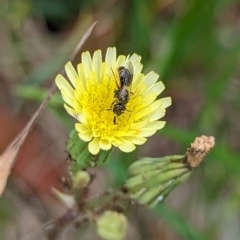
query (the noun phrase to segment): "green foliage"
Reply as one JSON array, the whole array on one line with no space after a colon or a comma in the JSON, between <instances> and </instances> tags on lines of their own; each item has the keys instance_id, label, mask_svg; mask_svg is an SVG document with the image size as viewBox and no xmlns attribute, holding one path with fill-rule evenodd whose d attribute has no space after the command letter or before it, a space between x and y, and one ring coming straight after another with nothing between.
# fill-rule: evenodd
<instances>
[{"instance_id":1,"label":"green foliage","mask_svg":"<svg viewBox=\"0 0 240 240\"><path fill-rule=\"evenodd\" d=\"M38 87L26 85L22 86L18 86L14 91L14 94L18 97L28 100L36 101L39 103L43 101L47 96L48 90L41 89ZM51 99L49 102L49 106L54 107L52 108L62 107L63 103L62 97L61 97L59 93L56 93Z\"/></svg>"}]
</instances>

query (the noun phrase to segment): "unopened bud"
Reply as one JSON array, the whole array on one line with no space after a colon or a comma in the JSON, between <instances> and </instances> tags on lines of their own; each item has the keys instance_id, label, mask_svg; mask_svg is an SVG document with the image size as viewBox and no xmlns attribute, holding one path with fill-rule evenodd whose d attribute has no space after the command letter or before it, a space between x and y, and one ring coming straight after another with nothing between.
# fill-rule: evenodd
<instances>
[{"instance_id":1,"label":"unopened bud","mask_svg":"<svg viewBox=\"0 0 240 240\"><path fill-rule=\"evenodd\" d=\"M187 180L191 173L191 170L197 166L210 151L213 147L215 143L214 137L201 136L194 139L195 140L187 150L186 155L181 155L167 156L160 158L152 158L146 157L139 160L135 162L130 166L128 170L129 174L129 178L127 181L125 186L128 190L130 194L130 197L139 203L147 205L151 207L164 200L173 190L175 188L182 183Z\"/></svg>"},{"instance_id":2,"label":"unopened bud","mask_svg":"<svg viewBox=\"0 0 240 240\"><path fill-rule=\"evenodd\" d=\"M125 186L129 191L131 198L137 201L138 203L143 204L150 206L153 206L159 202L163 201L168 194L169 194L169 190L175 188L180 181L179 179L188 176L191 171L184 161L185 155L176 155L174 156L166 156L162 158L143 158L133 163L129 168L129 173L130 177L127 181Z\"/></svg>"},{"instance_id":3,"label":"unopened bud","mask_svg":"<svg viewBox=\"0 0 240 240\"><path fill-rule=\"evenodd\" d=\"M175 188L187 180L191 173L191 171L188 172L177 178L173 180L171 185L169 185L171 186L164 189L166 190L162 191L162 194L157 197L150 203L149 202L149 207L153 207L157 205L157 204L162 202Z\"/></svg>"},{"instance_id":4,"label":"unopened bud","mask_svg":"<svg viewBox=\"0 0 240 240\"><path fill-rule=\"evenodd\" d=\"M109 160L108 156L111 151L107 151L101 150L97 155L93 155L89 152L88 147L88 143L80 139L76 130L72 130L70 134L69 139L67 145L67 150L70 156L73 161L71 168L71 172L78 171L78 170L86 168L90 168L103 165L104 164Z\"/></svg>"},{"instance_id":5,"label":"unopened bud","mask_svg":"<svg viewBox=\"0 0 240 240\"><path fill-rule=\"evenodd\" d=\"M73 185L73 189L81 189L87 187L91 179L89 173L86 171L81 170L73 174L72 181Z\"/></svg>"},{"instance_id":6,"label":"unopened bud","mask_svg":"<svg viewBox=\"0 0 240 240\"><path fill-rule=\"evenodd\" d=\"M98 234L102 239L107 240L123 240L126 234L128 223L127 218L122 213L118 213L113 211L105 211L97 220L97 230Z\"/></svg>"}]
</instances>

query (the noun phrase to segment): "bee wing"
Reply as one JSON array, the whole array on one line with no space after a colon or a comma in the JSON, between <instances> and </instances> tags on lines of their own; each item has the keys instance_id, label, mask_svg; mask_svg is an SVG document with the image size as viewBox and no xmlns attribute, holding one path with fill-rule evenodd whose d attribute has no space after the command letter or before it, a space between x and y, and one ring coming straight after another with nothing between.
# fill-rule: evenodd
<instances>
[{"instance_id":1,"label":"bee wing","mask_svg":"<svg viewBox=\"0 0 240 240\"><path fill-rule=\"evenodd\" d=\"M127 68L128 68L132 76L133 76L134 72L134 70L133 65L131 61L130 60L127 64Z\"/></svg>"},{"instance_id":2,"label":"bee wing","mask_svg":"<svg viewBox=\"0 0 240 240\"><path fill-rule=\"evenodd\" d=\"M133 78L134 70L133 65L131 61L130 60L127 64L127 67L131 75L130 89L131 92L131 87Z\"/></svg>"}]
</instances>

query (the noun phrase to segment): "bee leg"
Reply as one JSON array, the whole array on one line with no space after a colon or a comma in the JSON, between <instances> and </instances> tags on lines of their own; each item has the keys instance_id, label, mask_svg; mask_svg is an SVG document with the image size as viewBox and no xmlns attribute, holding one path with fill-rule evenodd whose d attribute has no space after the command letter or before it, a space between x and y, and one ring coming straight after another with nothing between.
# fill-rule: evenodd
<instances>
[{"instance_id":1,"label":"bee leg","mask_svg":"<svg viewBox=\"0 0 240 240\"><path fill-rule=\"evenodd\" d=\"M109 109L107 109L107 111L111 111L112 109L112 107L115 101L111 104L111 105Z\"/></svg>"},{"instance_id":2,"label":"bee leg","mask_svg":"<svg viewBox=\"0 0 240 240\"><path fill-rule=\"evenodd\" d=\"M106 110L108 111L112 110L113 105L116 103L116 100L114 100L111 105L109 109Z\"/></svg>"},{"instance_id":3,"label":"bee leg","mask_svg":"<svg viewBox=\"0 0 240 240\"><path fill-rule=\"evenodd\" d=\"M134 94L132 91L132 85L130 85L130 93L133 94Z\"/></svg>"},{"instance_id":4,"label":"bee leg","mask_svg":"<svg viewBox=\"0 0 240 240\"><path fill-rule=\"evenodd\" d=\"M115 126L116 123L116 116L114 114L113 122Z\"/></svg>"},{"instance_id":5,"label":"bee leg","mask_svg":"<svg viewBox=\"0 0 240 240\"><path fill-rule=\"evenodd\" d=\"M121 90L114 90L114 96L115 98L119 98L119 91ZM115 99L115 101L116 101L116 100Z\"/></svg>"},{"instance_id":6,"label":"bee leg","mask_svg":"<svg viewBox=\"0 0 240 240\"><path fill-rule=\"evenodd\" d=\"M114 100L111 105L111 109L112 107L116 102L116 100Z\"/></svg>"}]
</instances>

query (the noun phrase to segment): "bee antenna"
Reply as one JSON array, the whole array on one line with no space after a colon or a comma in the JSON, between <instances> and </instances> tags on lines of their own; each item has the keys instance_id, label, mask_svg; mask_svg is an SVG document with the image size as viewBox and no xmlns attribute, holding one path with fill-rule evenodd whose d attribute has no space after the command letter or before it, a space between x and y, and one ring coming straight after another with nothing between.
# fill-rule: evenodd
<instances>
[{"instance_id":1,"label":"bee antenna","mask_svg":"<svg viewBox=\"0 0 240 240\"><path fill-rule=\"evenodd\" d=\"M111 68L112 72L116 81L116 84L118 88L120 88L118 84L118 82L115 74L112 67Z\"/></svg>"}]
</instances>

